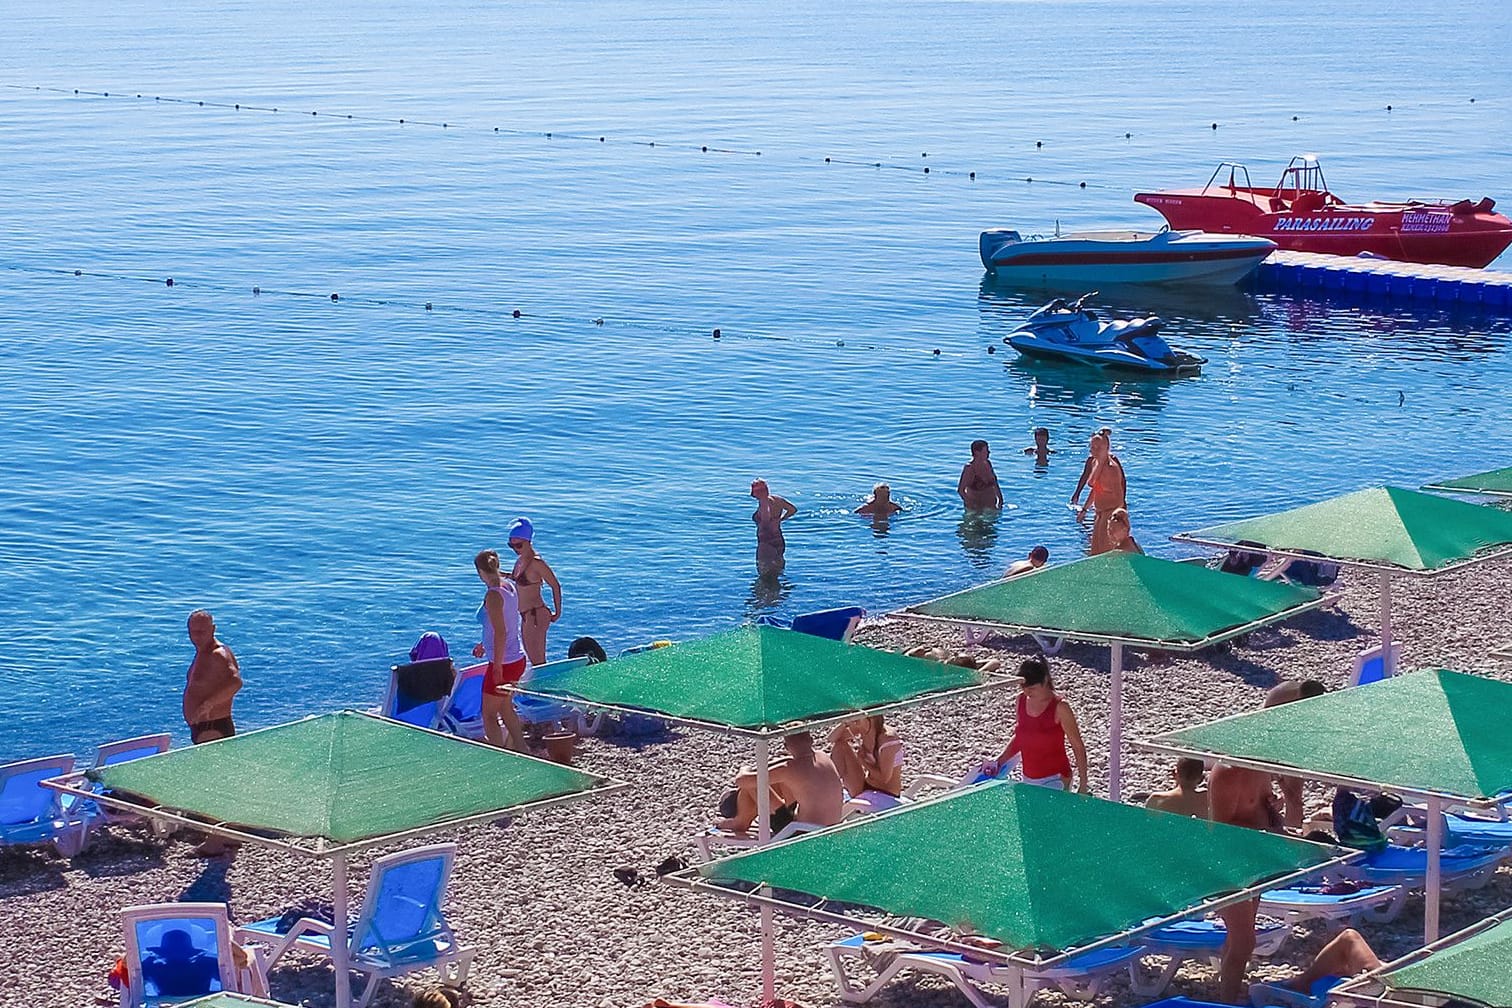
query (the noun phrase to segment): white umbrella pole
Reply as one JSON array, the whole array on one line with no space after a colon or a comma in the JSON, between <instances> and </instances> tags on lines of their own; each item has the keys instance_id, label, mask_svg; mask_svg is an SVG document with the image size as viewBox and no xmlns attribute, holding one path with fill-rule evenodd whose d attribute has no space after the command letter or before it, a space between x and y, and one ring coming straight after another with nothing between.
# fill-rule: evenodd
<instances>
[{"instance_id":1,"label":"white umbrella pole","mask_svg":"<svg viewBox=\"0 0 1512 1008\"><path fill-rule=\"evenodd\" d=\"M1110 734L1109 763L1110 799L1115 802L1121 801L1121 759L1123 648L1122 643L1113 643L1111 647L1110 664Z\"/></svg>"},{"instance_id":2,"label":"white umbrella pole","mask_svg":"<svg viewBox=\"0 0 1512 1008\"><path fill-rule=\"evenodd\" d=\"M1428 822L1427 837L1427 867L1425 885L1425 943L1430 945L1438 940L1440 931L1441 857L1444 821L1442 801L1439 797L1430 797L1427 807Z\"/></svg>"},{"instance_id":3,"label":"white umbrella pole","mask_svg":"<svg viewBox=\"0 0 1512 1008\"><path fill-rule=\"evenodd\" d=\"M333 930L330 942L331 957L335 974L335 1001L337 1008L350 1008L352 1001L349 961L347 860L345 854L337 854L332 858L333 876Z\"/></svg>"},{"instance_id":4,"label":"white umbrella pole","mask_svg":"<svg viewBox=\"0 0 1512 1008\"><path fill-rule=\"evenodd\" d=\"M769 781L769 742L765 737L757 741L757 812L756 831L759 844L764 847L771 839L771 793ZM775 999L775 960L773 908L764 902L761 908L761 957L762 1005L768 1004ZM763 895L770 896L771 890L763 889Z\"/></svg>"},{"instance_id":5,"label":"white umbrella pole","mask_svg":"<svg viewBox=\"0 0 1512 1008\"><path fill-rule=\"evenodd\" d=\"M1380 645L1382 653L1383 671L1388 677L1396 672L1389 664L1390 647L1392 642L1391 621L1391 573L1382 570L1380 577Z\"/></svg>"}]
</instances>

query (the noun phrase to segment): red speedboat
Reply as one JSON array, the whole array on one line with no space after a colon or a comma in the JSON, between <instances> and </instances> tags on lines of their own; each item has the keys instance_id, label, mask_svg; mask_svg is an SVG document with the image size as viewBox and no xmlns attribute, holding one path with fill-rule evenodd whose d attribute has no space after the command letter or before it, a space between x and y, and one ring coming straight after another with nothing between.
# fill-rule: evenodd
<instances>
[{"instance_id":1,"label":"red speedboat","mask_svg":"<svg viewBox=\"0 0 1512 1008\"><path fill-rule=\"evenodd\" d=\"M1493 211L1493 200L1381 202L1348 205L1329 191L1316 156L1294 157L1273 189L1252 187L1245 165L1229 162L1220 165L1204 188L1135 194L1134 199L1161 212L1173 229L1199 229L1214 233L1246 234L1268 238L1283 249L1349 256L1364 254L1398 261L1484 268L1512 244L1512 219ZM1227 182L1218 181L1227 168Z\"/></svg>"}]
</instances>

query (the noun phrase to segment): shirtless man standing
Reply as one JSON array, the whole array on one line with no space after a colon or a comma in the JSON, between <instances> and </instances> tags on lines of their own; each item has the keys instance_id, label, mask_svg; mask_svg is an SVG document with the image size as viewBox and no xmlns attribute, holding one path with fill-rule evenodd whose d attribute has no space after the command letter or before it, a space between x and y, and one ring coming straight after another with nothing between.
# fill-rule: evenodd
<instances>
[{"instance_id":1,"label":"shirtless man standing","mask_svg":"<svg viewBox=\"0 0 1512 1008\"><path fill-rule=\"evenodd\" d=\"M981 439L971 442L971 461L964 466L958 484L958 494L967 510L974 511L1001 509L1004 502L999 482L991 463L989 445L987 441Z\"/></svg>"},{"instance_id":2,"label":"shirtless man standing","mask_svg":"<svg viewBox=\"0 0 1512 1008\"><path fill-rule=\"evenodd\" d=\"M844 801L840 777L830 757L815 750L811 733L804 732L784 737L784 746L790 758L770 768L769 781L771 788L792 811L793 817L804 822L825 826L836 824L842 819ZM744 771L734 781L736 798L734 814L717 823L721 829L742 833L749 831L757 816L756 788L757 774L753 769Z\"/></svg>"},{"instance_id":3,"label":"shirtless man standing","mask_svg":"<svg viewBox=\"0 0 1512 1008\"><path fill-rule=\"evenodd\" d=\"M1278 833L1284 832L1283 819L1272 789L1272 775L1249 769L1220 765L1212 769L1208 795L1212 821ZM1219 912L1228 931L1221 957L1218 1001L1236 1004L1243 1003L1241 992L1248 964L1256 943L1256 917L1259 899L1251 899L1228 906Z\"/></svg>"},{"instance_id":4,"label":"shirtless man standing","mask_svg":"<svg viewBox=\"0 0 1512 1008\"><path fill-rule=\"evenodd\" d=\"M214 619L208 611L201 609L189 614L187 626L189 638L196 648L196 655L188 670L183 699L183 714L194 744L233 736L235 732L232 711L233 698L243 685L237 660L231 649L217 639Z\"/></svg>"}]
</instances>

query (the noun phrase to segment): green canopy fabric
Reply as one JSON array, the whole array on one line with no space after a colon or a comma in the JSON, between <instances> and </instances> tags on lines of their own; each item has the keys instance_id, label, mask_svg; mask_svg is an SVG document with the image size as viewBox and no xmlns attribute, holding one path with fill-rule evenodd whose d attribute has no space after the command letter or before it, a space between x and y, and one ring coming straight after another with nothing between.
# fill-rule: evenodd
<instances>
[{"instance_id":1,"label":"green canopy fabric","mask_svg":"<svg viewBox=\"0 0 1512 1008\"><path fill-rule=\"evenodd\" d=\"M942 799L910 805L786 843L715 861L698 869L706 880L766 885L874 908L891 915L924 917L996 939L1014 950L1066 951L1338 857L1338 849L1275 835L1031 786L1005 782L975 787Z\"/></svg>"},{"instance_id":2,"label":"green canopy fabric","mask_svg":"<svg viewBox=\"0 0 1512 1008\"><path fill-rule=\"evenodd\" d=\"M1442 669L1411 673L1162 735L1142 744L1150 747L1218 759L1229 758L1291 768L1304 778L1340 778L1418 794L1435 794L1467 801L1487 800L1512 787L1512 733L1508 729L1512 700L1512 684Z\"/></svg>"},{"instance_id":3,"label":"green canopy fabric","mask_svg":"<svg viewBox=\"0 0 1512 1008\"><path fill-rule=\"evenodd\" d=\"M1292 553L1306 551L1344 562L1394 566L1412 572L1426 572L1471 559L1490 548L1512 544L1512 513L1406 489L1386 487L1355 492L1307 506L1178 535L1177 540L1234 546L1239 540L1259 543L1270 550Z\"/></svg>"},{"instance_id":4,"label":"green canopy fabric","mask_svg":"<svg viewBox=\"0 0 1512 1008\"><path fill-rule=\"evenodd\" d=\"M1432 483L1424 486L1423 490L1444 490L1500 496L1512 496L1512 467L1499 469Z\"/></svg>"},{"instance_id":5,"label":"green canopy fabric","mask_svg":"<svg viewBox=\"0 0 1512 1008\"><path fill-rule=\"evenodd\" d=\"M354 712L341 711L90 771L87 776L112 791L127 792L150 804L261 832L349 844L487 814L610 785L608 780L565 767Z\"/></svg>"},{"instance_id":6,"label":"green canopy fabric","mask_svg":"<svg viewBox=\"0 0 1512 1008\"><path fill-rule=\"evenodd\" d=\"M1190 563L1180 563L1138 554L1111 552L972 589L905 609L904 613L995 624L1027 632L1047 631L1084 640L1157 644L1167 648L1192 649L1252 627L1281 619L1318 605L1321 595L1312 589L1232 575Z\"/></svg>"},{"instance_id":7,"label":"green canopy fabric","mask_svg":"<svg viewBox=\"0 0 1512 1008\"><path fill-rule=\"evenodd\" d=\"M979 686L983 679L975 670L839 642L781 628L755 625L708 637L566 670L543 682L526 683L522 690L537 695L648 711L683 719L754 731L767 731L867 709L895 705L945 691Z\"/></svg>"},{"instance_id":8,"label":"green canopy fabric","mask_svg":"<svg viewBox=\"0 0 1512 1008\"><path fill-rule=\"evenodd\" d=\"M1388 987L1398 990L1444 994L1499 1008L1512 1008L1512 919L1503 921L1469 938L1431 953L1418 962L1384 974L1380 977Z\"/></svg>"}]
</instances>

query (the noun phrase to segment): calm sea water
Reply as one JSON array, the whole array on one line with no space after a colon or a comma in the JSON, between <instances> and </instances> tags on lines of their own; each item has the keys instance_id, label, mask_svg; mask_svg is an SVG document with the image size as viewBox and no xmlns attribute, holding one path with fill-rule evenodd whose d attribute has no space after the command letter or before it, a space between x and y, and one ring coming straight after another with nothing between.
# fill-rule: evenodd
<instances>
[{"instance_id":1,"label":"calm sea water","mask_svg":"<svg viewBox=\"0 0 1512 1008\"><path fill-rule=\"evenodd\" d=\"M1507 322L1216 292L1117 294L1109 309L1166 316L1173 340L1212 359L1201 378L1136 382L1017 361L1000 340L1042 298L984 282L974 243L983 226L1157 225L1133 189L1201 183L1218 160L1237 157L1268 181L1295 152L1320 152L1336 192L1362 199L1431 194L1512 199L1512 88L1502 47L1512 16L1500 5L1452 1L1424 20L1411 4L957 3L727 6L695 3L125 3L38 4L8 12L0 111L0 438L0 759L39 754L177 725L188 610L212 608L247 675L238 719L251 725L379 699L388 666L427 628L469 647L479 589L469 558L526 513L567 591L552 650L587 632L616 648L854 600L879 611L984 580L1041 541L1062 561L1084 547L1065 506L1088 432L1108 423L1128 468L1137 535L1149 546L1194 525L1387 481L1404 485L1508 461L1512 370ZM786 574L775 592L755 583L748 480L760 474L796 503ZM1009 506L995 522L964 521L953 490L968 441L990 438ZM883 531L849 514L876 480L888 480L909 510ZM1016 453L1039 423L1062 451L1044 472Z\"/></svg>"}]
</instances>

